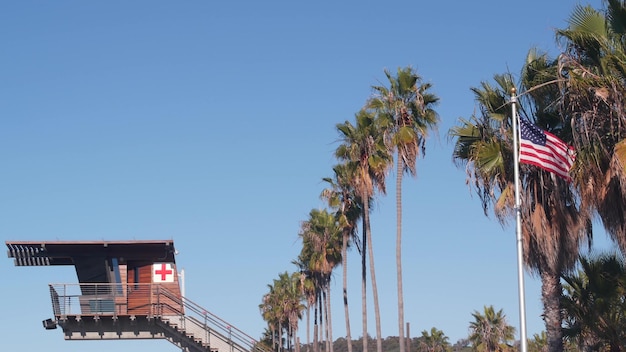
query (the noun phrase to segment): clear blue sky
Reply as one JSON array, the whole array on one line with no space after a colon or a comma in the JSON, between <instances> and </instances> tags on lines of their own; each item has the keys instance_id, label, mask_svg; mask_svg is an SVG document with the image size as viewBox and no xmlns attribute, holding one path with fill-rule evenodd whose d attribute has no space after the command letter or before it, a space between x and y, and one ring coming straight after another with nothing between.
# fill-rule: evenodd
<instances>
[{"instance_id":1,"label":"clear blue sky","mask_svg":"<svg viewBox=\"0 0 626 352\"><path fill-rule=\"evenodd\" d=\"M291 262L299 253L298 229L312 208L320 208L321 179L331 175L337 136L335 124L351 119L371 93L370 86L384 81L383 70L412 64L440 97L441 129L428 141L426 158L418 161L418 178L404 181L404 274L405 320L410 323L412 337L433 326L444 331L452 343L466 336L472 312L488 304L504 311L511 325L519 326L514 226L502 228L494 219L484 217L478 198L465 186L465 173L453 164L447 133L460 117L469 117L476 108L470 88L500 72L518 73L528 48L535 46L557 53L553 28L562 27L577 1L335 1L19 1L0 3L0 159L2 163L0 205L2 240L102 240L173 239L180 253L176 263L186 271L186 296L257 339L265 327L257 308L268 285L280 272L296 270ZM0 321L0 350L93 351L131 351L143 345L156 352L178 350L166 341L65 342L60 330L44 331L40 322L52 315L47 283L77 281L70 267L18 268L7 258L0 260L4 283L0 292L3 317ZM374 249L382 316L382 336L397 336L394 184L390 181L389 196L378 198L372 216ZM542 330L539 280L526 276L527 322L529 336ZM353 250L349 264L353 338L361 335L358 254ZM345 335L341 297L341 271L335 275L333 323L335 338ZM370 311L370 335L374 336L374 314ZM599 9L600 0L589 3Z\"/></svg>"}]
</instances>

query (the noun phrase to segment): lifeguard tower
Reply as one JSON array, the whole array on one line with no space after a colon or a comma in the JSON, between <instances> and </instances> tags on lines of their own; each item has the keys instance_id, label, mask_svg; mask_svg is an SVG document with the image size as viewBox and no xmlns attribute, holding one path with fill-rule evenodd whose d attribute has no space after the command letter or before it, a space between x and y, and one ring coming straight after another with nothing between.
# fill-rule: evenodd
<instances>
[{"instance_id":1,"label":"lifeguard tower","mask_svg":"<svg viewBox=\"0 0 626 352\"><path fill-rule=\"evenodd\" d=\"M249 352L264 351L257 341L193 302L182 295L179 274L176 266L173 240L156 240L152 241L58 241L54 242L6 241L9 258L15 258L15 266L42 266L69 265L75 267L78 283L49 284L50 295L54 317L43 321L43 328L48 329L62 328L65 340L166 339L184 351L193 352Z\"/></svg>"}]
</instances>

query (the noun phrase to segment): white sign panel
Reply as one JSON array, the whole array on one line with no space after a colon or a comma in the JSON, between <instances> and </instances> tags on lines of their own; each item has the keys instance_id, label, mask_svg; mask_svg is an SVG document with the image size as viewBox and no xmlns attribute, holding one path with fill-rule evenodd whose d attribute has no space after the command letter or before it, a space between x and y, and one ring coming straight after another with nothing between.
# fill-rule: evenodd
<instances>
[{"instance_id":1,"label":"white sign panel","mask_svg":"<svg viewBox=\"0 0 626 352\"><path fill-rule=\"evenodd\" d=\"M154 263L152 271L153 277L153 283L169 283L174 282L174 271L171 263Z\"/></svg>"}]
</instances>

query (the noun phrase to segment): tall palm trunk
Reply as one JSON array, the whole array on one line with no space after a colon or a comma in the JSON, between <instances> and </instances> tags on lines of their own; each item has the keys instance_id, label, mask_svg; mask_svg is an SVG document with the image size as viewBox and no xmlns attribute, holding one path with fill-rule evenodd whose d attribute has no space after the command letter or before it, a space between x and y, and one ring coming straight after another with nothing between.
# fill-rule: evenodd
<instances>
[{"instance_id":1,"label":"tall palm trunk","mask_svg":"<svg viewBox=\"0 0 626 352\"><path fill-rule=\"evenodd\" d=\"M377 352L382 352L382 336L381 330L380 315L377 286L376 281L374 259L371 232L369 218L369 208L365 214L367 231L366 230L367 235L366 235L368 246L368 252L370 272L372 287L373 298L375 318L376 327L377 343Z\"/></svg>"},{"instance_id":2,"label":"tall palm trunk","mask_svg":"<svg viewBox=\"0 0 626 352\"><path fill-rule=\"evenodd\" d=\"M399 352L405 352L404 325L404 315L403 288L401 246L402 238L402 189L403 163L402 159L398 154L397 159L396 190L396 205L397 217L396 240L396 255L397 277L398 314L399 338Z\"/></svg>"},{"instance_id":3,"label":"tall palm trunk","mask_svg":"<svg viewBox=\"0 0 626 352\"><path fill-rule=\"evenodd\" d=\"M319 338L318 333L318 307L319 293L316 293L316 297L314 305L314 317L313 338L313 351L315 352L319 352L319 348L318 341Z\"/></svg>"},{"instance_id":4,"label":"tall palm trunk","mask_svg":"<svg viewBox=\"0 0 626 352\"><path fill-rule=\"evenodd\" d=\"M287 329L287 348L286 346L287 351L292 351L292 344L293 330L291 324L292 323L289 323Z\"/></svg>"},{"instance_id":5,"label":"tall palm trunk","mask_svg":"<svg viewBox=\"0 0 626 352\"><path fill-rule=\"evenodd\" d=\"M327 288L325 285L322 289L322 306L319 308L324 310L324 318L322 328L322 335L324 336L323 343L325 352L330 352L329 348L330 348L329 334L328 323L328 299L329 297L326 292Z\"/></svg>"},{"instance_id":6,"label":"tall palm trunk","mask_svg":"<svg viewBox=\"0 0 626 352\"><path fill-rule=\"evenodd\" d=\"M327 344L327 352L333 352L333 345L332 324L331 303L330 286L328 283L325 289L326 291L326 318ZM330 279L327 280L330 281Z\"/></svg>"},{"instance_id":7,"label":"tall palm trunk","mask_svg":"<svg viewBox=\"0 0 626 352\"><path fill-rule=\"evenodd\" d=\"M318 334L318 352L321 347L325 345L325 339L324 326L325 328L324 320L325 316L323 306L324 295L323 290L321 287L319 290L318 296L318 300L317 305L318 303L319 317L319 322L318 326L316 330L316 334Z\"/></svg>"},{"instance_id":8,"label":"tall palm trunk","mask_svg":"<svg viewBox=\"0 0 626 352\"><path fill-rule=\"evenodd\" d=\"M278 352L281 352L283 348L283 334L282 323L279 322L279 332L278 341L279 339L278 346Z\"/></svg>"},{"instance_id":9,"label":"tall palm trunk","mask_svg":"<svg viewBox=\"0 0 626 352\"><path fill-rule=\"evenodd\" d=\"M352 352L352 347L351 334L349 314L348 304L347 285L347 252L348 240L349 234L344 232L342 241L342 253L343 287L343 299L345 319L346 329L346 336L347 346L348 352Z\"/></svg>"},{"instance_id":10,"label":"tall palm trunk","mask_svg":"<svg viewBox=\"0 0 626 352\"><path fill-rule=\"evenodd\" d=\"M364 200L363 218L362 251L362 259L361 263L362 267L362 280L361 284L362 296L362 318L363 336L362 338L363 352L368 352L368 345L367 314L367 291L366 287L367 267L366 258L367 260L367 250L366 252L367 244L367 224L369 211L369 203L367 199Z\"/></svg>"},{"instance_id":11,"label":"tall palm trunk","mask_svg":"<svg viewBox=\"0 0 626 352\"><path fill-rule=\"evenodd\" d=\"M273 328L271 329L272 337L272 350L276 349L277 348L276 345L276 334L277 334L275 329Z\"/></svg>"},{"instance_id":12,"label":"tall palm trunk","mask_svg":"<svg viewBox=\"0 0 626 352\"><path fill-rule=\"evenodd\" d=\"M543 316L545 321L548 346L548 350L551 352L563 352L562 323L562 316L560 306L560 298L562 293L562 289L559 275L548 269L541 272L541 278L542 284L541 291L544 308L544 312Z\"/></svg>"},{"instance_id":13,"label":"tall palm trunk","mask_svg":"<svg viewBox=\"0 0 626 352\"><path fill-rule=\"evenodd\" d=\"M307 318L307 325L306 338L307 348L307 352L310 352L311 350L310 337L310 315L311 305L309 300L307 298L307 310L306 314Z\"/></svg>"}]
</instances>

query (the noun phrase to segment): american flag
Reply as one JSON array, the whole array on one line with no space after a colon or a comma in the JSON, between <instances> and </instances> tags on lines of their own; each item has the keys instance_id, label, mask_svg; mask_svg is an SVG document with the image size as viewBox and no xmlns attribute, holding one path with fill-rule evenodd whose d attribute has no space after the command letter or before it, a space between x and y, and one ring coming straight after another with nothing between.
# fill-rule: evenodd
<instances>
[{"instance_id":1,"label":"american flag","mask_svg":"<svg viewBox=\"0 0 626 352\"><path fill-rule=\"evenodd\" d=\"M520 118L520 132L521 136L520 157L519 161L525 163L534 165L553 173L571 182L569 172L575 160L575 153L574 148L568 145L552 134L537 127L524 119Z\"/></svg>"}]
</instances>

